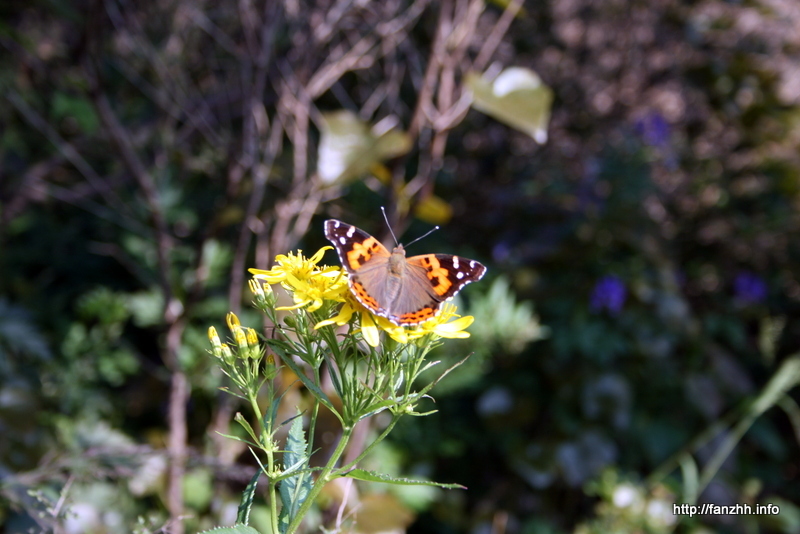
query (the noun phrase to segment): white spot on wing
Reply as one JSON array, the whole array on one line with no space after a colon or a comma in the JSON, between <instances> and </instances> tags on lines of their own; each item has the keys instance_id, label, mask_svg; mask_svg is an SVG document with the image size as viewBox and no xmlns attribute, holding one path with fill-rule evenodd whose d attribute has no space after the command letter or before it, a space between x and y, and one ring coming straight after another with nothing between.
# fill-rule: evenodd
<instances>
[{"instance_id":1,"label":"white spot on wing","mask_svg":"<svg viewBox=\"0 0 800 534\"><path fill-rule=\"evenodd\" d=\"M342 245L345 245L347 243L347 239L345 237L341 237L340 236L339 241Z\"/></svg>"},{"instance_id":2,"label":"white spot on wing","mask_svg":"<svg viewBox=\"0 0 800 534\"><path fill-rule=\"evenodd\" d=\"M350 238L354 235L356 228L353 226L352 225L348 231L347 231L346 235Z\"/></svg>"},{"instance_id":3,"label":"white spot on wing","mask_svg":"<svg viewBox=\"0 0 800 534\"><path fill-rule=\"evenodd\" d=\"M459 261L458 257L454 257L453 260L453 267L456 269L460 268L459 267Z\"/></svg>"},{"instance_id":4,"label":"white spot on wing","mask_svg":"<svg viewBox=\"0 0 800 534\"><path fill-rule=\"evenodd\" d=\"M473 261L470 261L470 268L475 268L476 263L473 259Z\"/></svg>"},{"instance_id":5,"label":"white spot on wing","mask_svg":"<svg viewBox=\"0 0 800 534\"><path fill-rule=\"evenodd\" d=\"M460 280L461 279L464 277L464 273L459 271L456 275L456 278Z\"/></svg>"}]
</instances>

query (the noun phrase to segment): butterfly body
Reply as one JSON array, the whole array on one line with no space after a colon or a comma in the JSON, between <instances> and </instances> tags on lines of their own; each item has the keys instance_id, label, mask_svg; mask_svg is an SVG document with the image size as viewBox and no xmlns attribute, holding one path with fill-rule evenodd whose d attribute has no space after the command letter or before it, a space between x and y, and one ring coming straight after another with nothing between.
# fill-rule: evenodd
<instances>
[{"instance_id":1,"label":"butterfly body","mask_svg":"<svg viewBox=\"0 0 800 534\"><path fill-rule=\"evenodd\" d=\"M333 243L348 274L351 291L358 301L375 314L386 318L398 326L409 326L419 324L437 315L442 302L450 299L467 284L478 280L485 274L486 268L477 261L445 254L429 254L407 257L403 246L399 244L390 252L374 237L352 225L336 220L328 220L325 224L325 236Z\"/></svg>"}]
</instances>

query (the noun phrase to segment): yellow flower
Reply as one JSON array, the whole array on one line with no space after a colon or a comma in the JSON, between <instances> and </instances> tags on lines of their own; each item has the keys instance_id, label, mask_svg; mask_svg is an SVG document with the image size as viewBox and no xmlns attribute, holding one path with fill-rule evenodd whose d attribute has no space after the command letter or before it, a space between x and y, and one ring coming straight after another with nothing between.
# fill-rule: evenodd
<instances>
[{"instance_id":1,"label":"yellow flower","mask_svg":"<svg viewBox=\"0 0 800 534\"><path fill-rule=\"evenodd\" d=\"M308 311L312 312L319 309L325 300L344 301L344 293L348 292L347 281L339 267L318 267L317 263L322 259L324 252L333 247L325 246L318 251L310 258L305 258L299 250L297 254L279 255L275 258L279 264L269 270L249 269L256 280L264 280L270 284L275 284L279 283L293 295L294 306L280 307L276 309L295 309L308 306Z\"/></svg>"},{"instance_id":2,"label":"yellow flower","mask_svg":"<svg viewBox=\"0 0 800 534\"><path fill-rule=\"evenodd\" d=\"M358 302L349 290L344 295L344 302L337 315L329 319L321 321L315 325L315 329L334 324L339 326L343 326L349 322L354 314L358 313L360 317L361 332L366 342L373 347L377 347L380 341L378 329L373 318L377 319L370 311Z\"/></svg>"},{"instance_id":3,"label":"yellow flower","mask_svg":"<svg viewBox=\"0 0 800 534\"><path fill-rule=\"evenodd\" d=\"M416 339L431 334L444 338L458 339L467 338L471 335L464 330L474 322L474 316L466 316L462 317L456 314L456 306L452 304L448 303L443 305L440 313L435 317L421 324L414 329L408 332L410 339ZM450 321L453 318L457 319Z\"/></svg>"},{"instance_id":4,"label":"yellow flower","mask_svg":"<svg viewBox=\"0 0 800 534\"><path fill-rule=\"evenodd\" d=\"M271 284L281 283L285 283L289 275L293 276L295 279L303 281L322 272L339 271L339 268L333 267L328 267L318 268L317 264L322 258L326 250L334 248L330 246L324 246L319 250L310 258L303 257L302 250L298 250L297 255L290 253L276 256L276 260L278 264L269 270L265 270L250 268L249 272L254 275L254 279L261 279L266 281Z\"/></svg>"},{"instance_id":5,"label":"yellow flower","mask_svg":"<svg viewBox=\"0 0 800 534\"><path fill-rule=\"evenodd\" d=\"M351 293L345 293L344 303L336 316L322 321L315 325L315 329L334 324L339 326L343 326L349 322L355 312L363 310L366 311L366 309L358 303Z\"/></svg>"},{"instance_id":6,"label":"yellow flower","mask_svg":"<svg viewBox=\"0 0 800 534\"><path fill-rule=\"evenodd\" d=\"M308 311L313 312L320 308L325 300L341 301L346 290L348 292L346 279L342 275L341 271L330 271L324 273L320 271L314 276L310 276L307 280L302 280L289 274L284 285L292 293L295 304L292 306L278 307L277 310L289 310L308 306ZM337 275L332 277L331 273Z\"/></svg>"},{"instance_id":7,"label":"yellow flower","mask_svg":"<svg viewBox=\"0 0 800 534\"><path fill-rule=\"evenodd\" d=\"M361 304L348 292L344 303L336 316L320 322L315 325L315 329L332 324L342 326L348 323L357 312L360 316L361 332L366 342L376 348L380 343L380 330L385 332L396 342L405 344L424 336L431 334L445 338L467 338L470 334L463 330L474 322L474 317L470 316L460 317L455 313L456 307L450 303L444 305L440 314L433 318L413 328L398 326L383 317L377 316ZM452 317L459 317L455 320L448 322Z\"/></svg>"}]
</instances>

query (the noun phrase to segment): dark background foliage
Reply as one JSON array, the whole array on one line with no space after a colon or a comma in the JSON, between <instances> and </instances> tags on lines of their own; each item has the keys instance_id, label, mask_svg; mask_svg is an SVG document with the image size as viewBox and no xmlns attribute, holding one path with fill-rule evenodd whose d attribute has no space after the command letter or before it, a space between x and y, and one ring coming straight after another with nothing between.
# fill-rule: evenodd
<instances>
[{"instance_id":1,"label":"dark background foliage","mask_svg":"<svg viewBox=\"0 0 800 534\"><path fill-rule=\"evenodd\" d=\"M385 237L378 207L387 205L395 231L409 241L439 220L447 224L413 248L474 256L489 267L487 279L467 290L467 307L477 318L472 339L443 349L442 358L475 352L471 363L435 390L437 415L403 421L377 466L396 465L398 472L465 484L470 490L395 497L392 505L407 511L410 532L663 532L637 515L616 516L605 507L624 483L642 492L671 492L664 502L682 502L686 474L668 459L685 450L703 469L749 405L798 347L800 328L800 156L800 13L794 0L724 2L551 0L524 4L493 49L484 46L503 22L505 3L453 2L133 2L113 1L9 3L0 8L0 377L0 519L8 531L111 532L152 531L186 511L188 531L231 521L231 508L253 468L248 455L218 436L240 408L216 390L224 380L207 355L206 328L234 309L253 325L261 323L246 305L245 268L270 266L274 255L298 248L311 252L324 244L321 221L334 216ZM681 523L686 532L706 526L720 532L795 532L800 526L800 411L795 390L754 422L699 498L715 504L781 502L781 518L702 517ZM441 118L458 105L464 72L493 65L532 68L555 93L547 141L543 144L475 110ZM347 108L369 124L393 115L412 142L410 151L350 180L324 185L315 172L323 113ZM532 303L548 335L536 342L522 330L536 324L523 305ZM710 438L694 449L691 441L706 431ZM502 311L524 310L517 323ZM459 42L442 38L467 28Z\"/></svg>"}]
</instances>

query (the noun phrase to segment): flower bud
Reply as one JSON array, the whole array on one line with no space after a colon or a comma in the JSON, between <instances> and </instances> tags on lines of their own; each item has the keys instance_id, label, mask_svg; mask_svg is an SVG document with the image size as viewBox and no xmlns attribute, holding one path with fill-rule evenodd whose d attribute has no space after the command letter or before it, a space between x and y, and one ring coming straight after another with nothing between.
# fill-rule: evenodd
<instances>
[{"instance_id":1,"label":"flower bud","mask_svg":"<svg viewBox=\"0 0 800 534\"><path fill-rule=\"evenodd\" d=\"M239 327L233 330L234 339L238 347L240 354L246 354L249 348L246 334L245 333L245 328Z\"/></svg>"},{"instance_id":2,"label":"flower bud","mask_svg":"<svg viewBox=\"0 0 800 534\"><path fill-rule=\"evenodd\" d=\"M248 346L248 357L255 359L261 357L261 349L257 333L253 328L246 328L246 338Z\"/></svg>"},{"instance_id":3,"label":"flower bud","mask_svg":"<svg viewBox=\"0 0 800 534\"><path fill-rule=\"evenodd\" d=\"M223 355L221 342L216 330L212 325L208 330L208 337L210 342L212 346L212 352L214 356L221 359Z\"/></svg>"},{"instance_id":4,"label":"flower bud","mask_svg":"<svg viewBox=\"0 0 800 534\"><path fill-rule=\"evenodd\" d=\"M277 300L270 284L257 279L251 279L249 282L249 287L255 298L255 304L259 307L273 307Z\"/></svg>"},{"instance_id":5,"label":"flower bud","mask_svg":"<svg viewBox=\"0 0 800 534\"><path fill-rule=\"evenodd\" d=\"M230 365L234 362L234 356L230 348L227 344L223 343L221 346L222 354L222 358L224 362Z\"/></svg>"},{"instance_id":6,"label":"flower bud","mask_svg":"<svg viewBox=\"0 0 800 534\"><path fill-rule=\"evenodd\" d=\"M226 320L229 328L234 335L241 325L239 320L237 316L233 312L229 312L226 317Z\"/></svg>"}]
</instances>

